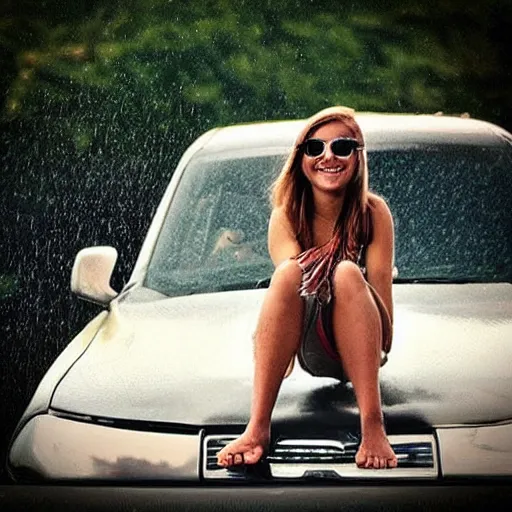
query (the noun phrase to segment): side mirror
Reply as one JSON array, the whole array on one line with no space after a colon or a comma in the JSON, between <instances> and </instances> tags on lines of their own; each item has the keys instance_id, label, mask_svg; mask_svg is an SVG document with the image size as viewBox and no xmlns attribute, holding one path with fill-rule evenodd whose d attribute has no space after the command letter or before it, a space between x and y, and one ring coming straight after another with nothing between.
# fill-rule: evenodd
<instances>
[{"instance_id":1,"label":"side mirror","mask_svg":"<svg viewBox=\"0 0 512 512\"><path fill-rule=\"evenodd\" d=\"M110 279L117 260L118 254L115 248L107 246L99 246L86 248L79 251L75 259L72 271L71 280L71 291L76 294L81 298L102 305L106 305L119 294L110 287Z\"/></svg>"}]
</instances>

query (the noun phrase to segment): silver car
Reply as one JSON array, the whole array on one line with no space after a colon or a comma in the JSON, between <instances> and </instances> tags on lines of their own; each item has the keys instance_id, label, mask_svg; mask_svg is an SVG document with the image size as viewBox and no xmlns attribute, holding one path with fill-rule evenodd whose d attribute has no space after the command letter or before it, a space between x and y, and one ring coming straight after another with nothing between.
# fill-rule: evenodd
<instances>
[{"instance_id":1,"label":"silver car","mask_svg":"<svg viewBox=\"0 0 512 512\"><path fill-rule=\"evenodd\" d=\"M108 283L118 255L112 247L85 248L76 257L71 286L80 297L106 306L63 351L40 383L13 436L8 459L9 474L18 482L183 482L189 484L261 482L276 485L287 482L360 481L378 478L380 482L415 479L439 483L482 477L512 478L512 136L501 128L482 121L444 116L361 114L357 118L366 136L369 156L370 188L386 198L395 218L396 244L394 296L395 312L394 341L388 364L381 369L382 402L388 434L399 461L396 469L381 471L356 468L354 460L360 437L358 412L351 385L307 375L298 364L283 383L273 415L271 448L267 457L255 466L227 469L216 466L216 452L242 431L249 418L253 365L253 332L273 267L265 243L270 210L269 187L280 169L304 121L273 122L225 127L207 132L188 148L176 169L149 230L129 282L119 294Z\"/></svg>"}]
</instances>

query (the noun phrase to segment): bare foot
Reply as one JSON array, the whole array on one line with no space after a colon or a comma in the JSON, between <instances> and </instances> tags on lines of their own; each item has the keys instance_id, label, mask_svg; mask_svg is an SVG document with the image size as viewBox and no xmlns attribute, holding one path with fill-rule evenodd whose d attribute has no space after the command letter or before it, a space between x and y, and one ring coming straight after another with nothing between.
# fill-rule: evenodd
<instances>
[{"instance_id":1,"label":"bare foot","mask_svg":"<svg viewBox=\"0 0 512 512\"><path fill-rule=\"evenodd\" d=\"M397 467L397 458L387 438L383 424L379 422L378 424L367 426L363 429L363 437L358 451L355 458L356 464L359 468L374 469L394 468Z\"/></svg>"},{"instance_id":2,"label":"bare foot","mask_svg":"<svg viewBox=\"0 0 512 512\"><path fill-rule=\"evenodd\" d=\"M218 465L225 467L244 464L254 464L259 461L268 447L270 436L270 431L268 427L267 429L248 429L239 437L231 442L220 451L217 455Z\"/></svg>"}]
</instances>

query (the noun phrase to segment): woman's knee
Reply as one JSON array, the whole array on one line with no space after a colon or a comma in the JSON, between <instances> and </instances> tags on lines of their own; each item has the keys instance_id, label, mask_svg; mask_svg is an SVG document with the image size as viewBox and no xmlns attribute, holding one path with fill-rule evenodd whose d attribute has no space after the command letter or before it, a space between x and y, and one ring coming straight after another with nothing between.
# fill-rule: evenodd
<instances>
[{"instance_id":1,"label":"woman's knee","mask_svg":"<svg viewBox=\"0 0 512 512\"><path fill-rule=\"evenodd\" d=\"M334 292L342 294L346 297L352 294L356 294L362 290L366 289L366 283L360 268L353 262L349 261L341 261L334 270L333 279Z\"/></svg>"},{"instance_id":2,"label":"woman's knee","mask_svg":"<svg viewBox=\"0 0 512 512\"><path fill-rule=\"evenodd\" d=\"M275 270L271 280L271 286L275 288L277 287L296 292L298 291L302 277L302 271L297 261L293 259L288 259L281 263Z\"/></svg>"}]
</instances>

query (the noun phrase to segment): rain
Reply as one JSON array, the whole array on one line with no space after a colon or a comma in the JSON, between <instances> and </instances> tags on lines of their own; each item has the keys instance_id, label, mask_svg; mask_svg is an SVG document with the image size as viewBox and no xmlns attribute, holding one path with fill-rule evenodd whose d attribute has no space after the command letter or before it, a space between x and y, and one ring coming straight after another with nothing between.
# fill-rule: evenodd
<instances>
[{"instance_id":1,"label":"rain","mask_svg":"<svg viewBox=\"0 0 512 512\"><path fill-rule=\"evenodd\" d=\"M243 122L302 118L328 105L343 103L361 111L462 114L466 112L511 130L510 73L506 75L512 11L509 1L497 0L467 9L461 2L436 0L423 7L406 5L395 0L385 12L370 2L251 1L200 1L136 0L128 4L98 0L87 3L24 0L0 6L0 48L2 105L0 139L0 244L0 337L2 410L0 460L4 461L13 429L47 369L70 341L102 308L77 299L70 291L70 275L76 253L85 246L110 245L120 252L111 287L120 291L128 279L154 213L183 152L200 135L213 127ZM386 184L384 161L381 176L375 176L385 197L395 201L391 184ZM462 189L445 188L446 202L468 194ZM479 208L477 192L461 216L472 216ZM419 253L400 263L405 271L426 255ZM423 191L439 189L422 176ZM451 219L441 212L439 221L449 228ZM431 168L432 174L444 172L440 162ZM9 481L2 461L0 482ZM509 239L495 250L510 251ZM418 234L426 229L424 225L413 226Z\"/></svg>"}]
</instances>

